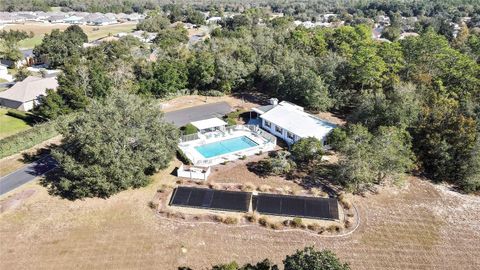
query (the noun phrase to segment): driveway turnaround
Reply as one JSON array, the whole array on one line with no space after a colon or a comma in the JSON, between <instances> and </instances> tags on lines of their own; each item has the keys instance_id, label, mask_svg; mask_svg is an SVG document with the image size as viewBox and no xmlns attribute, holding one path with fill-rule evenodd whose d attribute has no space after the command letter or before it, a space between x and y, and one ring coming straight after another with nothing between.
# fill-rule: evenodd
<instances>
[{"instance_id":1,"label":"driveway turnaround","mask_svg":"<svg viewBox=\"0 0 480 270\"><path fill-rule=\"evenodd\" d=\"M20 169L7 175L0 178L0 196L34 179L39 176L41 176L47 172L55 168L56 164L55 160L49 155L48 155L32 163L26 165Z\"/></svg>"},{"instance_id":2,"label":"driveway turnaround","mask_svg":"<svg viewBox=\"0 0 480 270\"><path fill-rule=\"evenodd\" d=\"M54 159L50 156L46 156L32 163L26 165L18 170L0 178L0 196L24 184L31 181L37 177L42 176L47 172L55 168L56 164ZM214 117L220 117L232 111L232 107L226 102L218 102L220 103L215 103L197 106L193 107L165 113L165 117L167 121L172 123L178 127L183 126L193 121L203 120Z\"/></svg>"},{"instance_id":3,"label":"driveway turnaround","mask_svg":"<svg viewBox=\"0 0 480 270\"><path fill-rule=\"evenodd\" d=\"M172 123L178 127L183 126L191 122L196 121L202 120L215 117L221 117L228 113L232 111L232 107L226 102L219 102L217 103L207 104L165 113L165 117L167 121Z\"/></svg>"}]
</instances>

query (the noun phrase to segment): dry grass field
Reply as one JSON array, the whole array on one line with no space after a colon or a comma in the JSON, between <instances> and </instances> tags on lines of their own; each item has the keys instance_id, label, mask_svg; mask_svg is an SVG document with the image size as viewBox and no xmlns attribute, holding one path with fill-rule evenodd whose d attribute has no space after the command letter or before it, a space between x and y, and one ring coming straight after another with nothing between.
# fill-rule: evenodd
<instances>
[{"instance_id":1,"label":"dry grass field","mask_svg":"<svg viewBox=\"0 0 480 270\"><path fill-rule=\"evenodd\" d=\"M36 45L40 44L42 39L45 34L50 33L54 29L64 30L70 25L66 24L35 23L26 23L24 24L13 24L5 26L3 30L21 30L29 32L33 32L34 37L22 41L18 44L21 48L28 49L32 48ZM136 27L136 23L132 22L128 22L126 23L116 24L105 26L94 26L82 25L80 26L84 31L87 35L90 41L105 37L109 35L113 35L122 32L130 32Z\"/></svg>"},{"instance_id":2,"label":"dry grass field","mask_svg":"<svg viewBox=\"0 0 480 270\"><path fill-rule=\"evenodd\" d=\"M1 197L0 224L0 269L174 269L182 265L188 265L194 269L204 269L213 264L236 260L241 263L256 261L268 257L279 263L283 257L306 245L314 245L318 248L330 248L355 269L480 269L480 198L456 193L443 186L436 186L428 182L414 178L408 179L402 188L381 188L379 194L365 197L353 196L352 200L360 210L361 225L353 234L343 237L313 236L304 232L280 232L253 226L241 227L233 225L189 223L157 217L148 206L158 188L164 183L171 183L176 180L170 173L179 162L175 161L169 168L155 175L152 184L144 188L122 192L108 199L88 199L72 202L48 195L47 190L36 183L31 183ZM247 176L250 181L279 184L286 180L270 178L255 179L250 173L242 174L245 164L241 162L213 173L211 179L238 182Z\"/></svg>"}]
</instances>

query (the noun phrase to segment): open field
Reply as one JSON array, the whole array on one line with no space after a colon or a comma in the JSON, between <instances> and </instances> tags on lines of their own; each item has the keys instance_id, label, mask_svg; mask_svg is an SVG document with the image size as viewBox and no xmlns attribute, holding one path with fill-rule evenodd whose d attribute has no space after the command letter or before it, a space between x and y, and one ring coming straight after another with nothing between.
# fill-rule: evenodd
<instances>
[{"instance_id":1,"label":"open field","mask_svg":"<svg viewBox=\"0 0 480 270\"><path fill-rule=\"evenodd\" d=\"M19 132L30 128L30 126L24 121L20 119L7 115L6 114L8 110L3 108L0 108L0 139L4 138Z\"/></svg>"},{"instance_id":2,"label":"open field","mask_svg":"<svg viewBox=\"0 0 480 270\"><path fill-rule=\"evenodd\" d=\"M16 24L6 25L3 30L21 30L34 33L34 37L24 40L19 43L19 47L24 49L28 49L32 48L36 45L40 44L43 37L46 33L50 33L54 29L65 30L70 24L61 24L39 23L26 23L24 24ZM127 22L129 23L124 23L105 26L95 26L81 25L80 27L84 30L88 37L90 41L98 39L109 35L113 35L122 32L130 32L136 27L136 23L132 22Z\"/></svg>"},{"instance_id":3,"label":"open field","mask_svg":"<svg viewBox=\"0 0 480 270\"><path fill-rule=\"evenodd\" d=\"M353 200L360 211L362 222L358 230L351 235L340 237L313 236L304 232L278 232L253 226L244 227L218 224L183 223L177 220L161 219L147 206L162 183L171 183L176 179L169 173L179 164L177 160L171 167L154 176L154 182L147 187L123 192L108 199L88 199L73 202L50 196L44 188L35 183L30 183L13 192L19 195L7 194L2 198L2 206L10 208L0 215L0 269L25 269L33 266L37 269L174 269L181 265L188 265L196 269L203 269L213 264L236 260L242 263L256 261L269 257L279 264L283 257L306 245L333 249L342 259L351 263L353 269L480 269L480 250L477 245L480 240L480 198L460 194L415 178L410 178L402 188L382 189L378 195L370 195L366 198L354 196ZM238 181L241 176L231 173L227 181ZM257 181L278 183L279 179L265 178ZM232 166L233 171L242 170Z\"/></svg>"}]
</instances>

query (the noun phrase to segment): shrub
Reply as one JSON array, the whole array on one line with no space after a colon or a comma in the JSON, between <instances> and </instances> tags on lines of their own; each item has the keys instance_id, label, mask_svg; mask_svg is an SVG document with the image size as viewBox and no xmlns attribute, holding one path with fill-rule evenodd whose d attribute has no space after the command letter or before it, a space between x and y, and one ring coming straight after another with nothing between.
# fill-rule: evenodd
<instances>
[{"instance_id":1,"label":"shrub","mask_svg":"<svg viewBox=\"0 0 480 270\"><path fill-rule=\"evenodd\" d=\"M244 155L240 157L240 160L244 160L248 157L245 155Z\"/></svg>"},{"instance_id":2,"label":"shrub","mask_svg":"<svg viewBox=\"0 0 480 270\"><path fill-rule=\"evenodd\" d=\"M157 203L153 201L149 201L148 206L152 209L157 209L158 207L158 203Z\"/></svg>"},{"instance_id":3,"label":"shrub","mask_svg":"<svg viewBox=\"0 0 480 270\"><path fill-rule=\"evenodd\" d=\"M230 216L226 217L223 221L224 224L228 224L230 225L237 224L238 222L238 218Z\"/></svg>"},{"instance_id":4,"label":"shrub","mask_svg":"<svg viewBox=\"0 0 480 270\"><path fill-rule=\"evenodd\" d=\"M251 214L249 213L245 215L245 219L249 222L253 223L257 221L258 217L256 214Z\"/></svg>"},{"instance_id":5,"label":"shrub","mask_svg":"<svg viewBox=\"0 0 480 270\"><path fill-rule=\"evenodd\" d=\"M276 230L278 230L282 228L282 224L280 223L270 223L270 228Z\"/></svg>"},{"instance_id":6,"label":"shrub","mask_svg":"<svg viewBox=\"0 0 480 270\"><path fill-rule=\"evenodd\" d=\"M310 230L318 232L322 230L323 228L320 224L316 223L312 223L310 224L306 227Z\"/></svg>"},{"instance_id":7,"label":"shrub","mask_svg":"<svg viewBox=\"0 0 480 270\"><path fill-rule=\"evenodd\" d=\"M45 123L39 124L30 129L26 130L0 140L0 158L6 157L17 153L30 148L57 135L58 134L52 122Z\"/></svg>"},{"instance_id":8,"label":"shrub","mask_svg":"<svg viewBox=\"0 0 480 270\"><path fill-rule=\"evenodd\" d=\"M295 228L302 227L303 223L303 220L301 218L295 217L290 223L291 226Z\"/></svg>"},{"instance_id":9,"label":"shrub","mask_svg":"<svg viewBox=\"0 0 480 270\"><path fill-rule=\"evenodd\" d=\"M244 191L251 191L255 190L256 186L255 188L255 185L249 182L247 183L246 184L241 186L241 190Z\"/></svg>"},{"instance_id":10,"label":"shrub","mask_svg":"<svg viewBox=\"0 0 480 270\"><path fill-rule=\"evenodd\" d=\"M313 161L319 161L323 154L323 145L321 141L314 137L306 137L308 138L303 138L296 142L291 149L291 153L294 160L301 163L309 163Z\"/></svg>"},{"instance_id":11,"label":"shrub","mask_svg":"<svg viewBox=\"0 0 480 270\"><path fill-rule=\"evenodd\" d=\"M265 217L260 217L258 220L258 221L260 225L265 227L268 226L269 222L267 218Z\"/></svg>"},{"instance_id":12,"label":"shrub","mask_svg":"<svg viewBox=\"0 0 480 270\"><path fill-rule=\"evenodd\" d=\"M325 229L327 230L327 231L331 233L335 232L339 232L341 231L341 227L338 225L331 225Z\"/></svg>"},{"instance_id":13,"label":"shrub","mask_svg":"<svg viewBox=\"0 0 480 270\"><path fill-rule=\"evenodd\" d=\"M209 90L205 91L200 91L199 94L205 96L209 96L218 97L226 95L222 92L217 90Z\"/></svg>"},{"instance_id":14,"label":"shrub","mask_svg":"<svg viewBox=\"0 0 480 270\"><path fill-rule=\"evenodd\" d=\"M262 192L267 192L271 190L271 187L268 185L262 185L257 189Z\"/></svg>"},{"instance_id":15,"label":"shrub","mask_svg":"<svg viewBox=\"0 0 480 270\"><path fill-rule=\"evenodd\" d=\"M198 131L198 129L190 123L189 123L180 129L183 131L184 135L188 135L197 133Z\"/></svg>"},{"instance_id":16,"label":"shrub","mask_svg":"<svg viewBox=\"0 0 480 270\"><path fill-rule=\"evenodd\" d=\"M178 147L176 153L178 154L176 155L178 160L179 160L183 163L187 165L191 165L192 163L188 157L187 157Z\"/></svg>"}]
</instances>

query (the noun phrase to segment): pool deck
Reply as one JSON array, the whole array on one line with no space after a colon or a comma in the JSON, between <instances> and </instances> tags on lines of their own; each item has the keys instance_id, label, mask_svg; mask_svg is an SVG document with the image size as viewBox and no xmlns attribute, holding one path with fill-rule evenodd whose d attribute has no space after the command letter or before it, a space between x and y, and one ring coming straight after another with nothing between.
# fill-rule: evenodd
<instances>
[{"instance_id":1,"label":"pool deck","mask_svg":"<svg viewBox=\"0 0 480 270\"><path fill-rule=\"evenodd\" d=\"M200 134L198 139L180 143L179 146L180 150L190 159L194 165L202 165L210 166L219 164L224 162L237 160L243 156L250 156L262 152L270 151L274 149L277 141L273 142L269 141L255 132L243 129L238 130L233 130L229 132L223 131L217 131L204 134ZM205 158L201 153L197 151L196 147L244 136L248 138L258 145L232 152L227 153L209 158Z\"/></svg>"}]
</instances>

